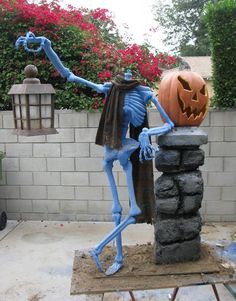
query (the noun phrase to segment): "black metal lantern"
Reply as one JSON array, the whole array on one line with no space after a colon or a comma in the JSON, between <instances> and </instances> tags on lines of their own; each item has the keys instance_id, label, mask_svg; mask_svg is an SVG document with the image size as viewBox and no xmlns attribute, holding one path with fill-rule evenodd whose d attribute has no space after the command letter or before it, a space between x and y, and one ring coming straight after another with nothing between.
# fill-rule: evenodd
<instances>
[{"instance_id":1,"label":"black metal lantern","mask_svg":"<svg viewBox=\"0 0 236 301\"><path fill-rule=\"evenodd\" d=\"M14 121L15 129L14 133L21 135L28 136L54 134L58 133L54 127L54 100L55 90L51 84L41 84L39 79L36 77L38 73L36 66L32 65L26 66L24 71L27 79L24 79L23 84L16 84L12 86L8 94L12 96L12 102Z\"/></svg>"}]
</instances>

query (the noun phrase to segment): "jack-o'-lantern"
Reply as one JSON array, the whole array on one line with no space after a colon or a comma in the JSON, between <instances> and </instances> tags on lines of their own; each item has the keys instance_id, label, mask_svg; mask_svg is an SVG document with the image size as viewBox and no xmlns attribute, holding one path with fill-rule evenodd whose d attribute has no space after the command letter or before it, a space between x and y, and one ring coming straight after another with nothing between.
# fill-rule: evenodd
<instances>
[{"instance_id":1,"label":"jack-o'-lantern","mask_svg":"<svg viewBox=\"0 0 236 301\"><path fill-rule=\"evenodd\" d=\"M183 71L171 72L162 79L160 84L158 96L160 103L170 118L176 126L199 126L204 119L207 113L209 104L209 99L205 81L203 79L199 74L190 70L181 70Z\"/></svg>"}]
</instances>

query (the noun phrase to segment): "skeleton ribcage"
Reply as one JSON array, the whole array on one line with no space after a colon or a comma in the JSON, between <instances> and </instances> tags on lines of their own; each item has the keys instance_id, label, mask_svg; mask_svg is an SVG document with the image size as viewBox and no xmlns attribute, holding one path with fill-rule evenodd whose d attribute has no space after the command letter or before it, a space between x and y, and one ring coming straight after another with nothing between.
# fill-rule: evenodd
<instances>
[{"instance_id":1,"label":"skeleton ribcage","mask_svg":"<svg viewBox=\"0 0 236 301\"><path fill-rule=\"evenodd\" d=\"M129 115L129 121L132 125L136 127L141 125L143 123L146 112L146 104L143 96L140 92L136 90L132 90L132 91L126 93L124 101L124 108L123 106L124 114L125 114L127 118Z\"/></svg>"}]
</instances>

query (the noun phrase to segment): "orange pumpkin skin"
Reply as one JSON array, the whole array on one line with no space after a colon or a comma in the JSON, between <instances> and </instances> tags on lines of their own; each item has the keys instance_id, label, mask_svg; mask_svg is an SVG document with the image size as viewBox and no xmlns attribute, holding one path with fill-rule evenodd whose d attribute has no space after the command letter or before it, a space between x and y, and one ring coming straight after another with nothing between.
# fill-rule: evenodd
<instances>
[{"instance_id":1,"label":"orange pumpkin skin","mask_svg":"<svg viewBox=\"0 0 236 301\"><path fill-rule=\"evenodd\" d=\"M208 93L205 82L202 77L198 74L189 70L184 70L182 71L172 72L168 74L161 80L159 88L158 97L160 103L163 108L173 122L174 122L175 126L199 126L204 119L207 113L209 105L209 100Z\"/></svg>"}]
</instances>

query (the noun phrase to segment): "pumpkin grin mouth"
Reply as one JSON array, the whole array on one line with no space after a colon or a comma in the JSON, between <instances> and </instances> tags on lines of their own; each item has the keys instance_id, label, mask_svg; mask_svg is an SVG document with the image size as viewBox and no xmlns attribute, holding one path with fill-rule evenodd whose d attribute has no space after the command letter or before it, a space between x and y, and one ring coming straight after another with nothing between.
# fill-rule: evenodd
<instances>
[{"instance_id":1,"label":"pumpkin grin mouth","mask_svg":"<svg viewBox=\"0 0 236 301\"><path fill-rule=\"evenodd\" d=\"M200 117L202 113L202 117L203 116L205 115L207 110L207 106L206 104L202 106L202 108L197 109L199 108L192 109L192 107L190 106L186 106L186 104L181 98L179 94L180 93L177 93L178 97L178 102L180 107L183 114L186 113L188 119L192 116L196 119Z\"/></svg>"}]
</instances>

